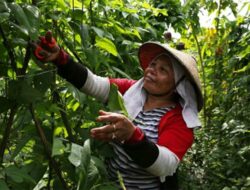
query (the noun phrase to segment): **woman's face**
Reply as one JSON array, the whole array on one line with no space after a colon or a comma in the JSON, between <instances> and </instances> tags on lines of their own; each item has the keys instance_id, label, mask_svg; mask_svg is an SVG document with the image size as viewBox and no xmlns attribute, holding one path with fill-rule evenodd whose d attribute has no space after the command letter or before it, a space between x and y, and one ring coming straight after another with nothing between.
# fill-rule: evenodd
<instances>
[{"instance_id":1,"label":"woman's face","mask_svg":"<svg viewBox=\"0 0 250 190\"><path fill-rule=\"evenodd\" d=\"M161 96L173 94L170 92L175 89L175 85L174 74L173 68L170 60L166 55L162 55L156 59L151 62L149 66L145 69L144 74L144 88L149 94L157 96Z\"/></svg>"}]
</instances>

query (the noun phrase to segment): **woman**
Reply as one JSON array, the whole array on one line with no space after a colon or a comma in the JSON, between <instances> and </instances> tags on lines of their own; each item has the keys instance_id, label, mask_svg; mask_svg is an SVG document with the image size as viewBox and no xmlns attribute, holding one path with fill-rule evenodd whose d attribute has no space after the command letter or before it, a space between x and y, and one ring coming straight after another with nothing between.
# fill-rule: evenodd
<instances>
[{"instance_id":1,"label":"woman","mask_svg":"<svg viewBox=\"0 0 250 190\"><path fill-rule=\"evenodd\" d=\"M122 175L125 186L128 190L139 189L177 189L177 184L167 184L166 176L173 176L180 162L187 151L191 146L193 142L193 128L201 126L198 116L198 112L202 107L203 102L200 83L195 59L189 55L158 43L152 42L143 43L139 49L139 58L140 64L144 72L144 76L138 81L125 79L107 78L101 77L94 74L81 64L74 62L66 52L59 48L51 34L48 32L45 37L41 37L39 43L32 43L36 47L35 56L42 61L46 62L50 61L54 62L58 69L58 74L70 82L83 92L95 97L103 102L107 102L111 83L117 84L119 90L123 95L125 105L129 114L129 119L121 114L103 111L101 110L97 120L108 124L91 130L91 136L96 139L110 142L114 148L115 156L107 160L106 164L108 169L109 175L112 180L117 180L117 170Z\"/></svg>"}]
</instances>

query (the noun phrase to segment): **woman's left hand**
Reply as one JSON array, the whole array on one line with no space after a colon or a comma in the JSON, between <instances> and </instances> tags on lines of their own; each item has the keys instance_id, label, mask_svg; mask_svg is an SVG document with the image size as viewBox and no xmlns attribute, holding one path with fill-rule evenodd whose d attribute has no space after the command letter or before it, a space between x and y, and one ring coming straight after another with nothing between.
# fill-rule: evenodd
<instances>
[{"instance_id":1,"label":"woman's left hand","mask_svg":"<svg viewBox=\"0 0 250 190\"><path fill-rule=\"evenodd\" d=\"M97 128L91 129L91 136L96 139L103 141L113 141L111 140L117 141L122 143L125 141L129 140L132 136L136 128L130 120L125 116L121 114L110 112L108 112L100 110L99 113L100 114L97 118L97 122L101 122L110 123L108 124Z\"/></svg>"}]
</instances>

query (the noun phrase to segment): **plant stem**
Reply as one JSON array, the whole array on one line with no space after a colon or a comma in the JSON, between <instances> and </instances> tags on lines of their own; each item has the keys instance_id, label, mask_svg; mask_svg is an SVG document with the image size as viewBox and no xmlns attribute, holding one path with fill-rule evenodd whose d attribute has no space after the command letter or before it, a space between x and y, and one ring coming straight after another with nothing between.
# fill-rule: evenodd
<instances>
[{"instance_id":1,"label":"plant stem","mask_svg":"<svg viewBox=\"0 0 250 190\"><path fill-rule=\"evenodd\" d=\"M24 58L22 70L21 68L20 73L22 75L25 75L26 71L27 70L29 61L31 57L31 48L30 43L28 43L26 49L26 53Z\"/></svg>"},{"instance_id":2,"label":"plant stem","mask_svg":"<svg viewBox=\"0 0 250 190\"><path fill-rule=\"evenodd\" d=\"M16 113L17 109L17 106L15 105L11 108L10 112L9 119L8 117L7 125L4 132L3 139L0 146L0 165L2 164L4 155L4 152L6 148L7 144L10 134L11 128L13 123L14 117Z\"/></svg>"},{"instance_id":3,"label":"plant stem","mask_svg":"<svg viewBox=\"0 0 250 190\"><path fill-rule=\"evenodd\" d=\"M66 182L62 176L62 174L57 162L51 157L51 150L43 130L38 119L35 115L35 111L32 103L29 108L30 112L32 116L32 118L35 124L35 126L37 130L43 145L45 150L45 152L49 160L50 163L51 161L51 164L57 175L62 184L62 185L65 190L69 190L69 189Z\"/></svg>"},{"instance_id":4,"label":"plant stem","mask_svg":"<svg viewBox=\"0 0 250 190\"><path fill-rule=\"evenodd\" d=\"M66 38L61 31L56 25L55 28L56 26L56 30L61 38L61 40L62 38L67 47L71 47L70 46L66 40L65 41ZM68 48L73 54L75 58L76 58L79 63L83 64L82 60L80 58L77 53L73 50L69 48Z\"/></svg>"},{"instance_id":5,"label":"plant stem","mask_svg":"<svg viewBox=\"0 0 250 190\"><path fill-rule=\"evenodd\" d=\"M60 109L60 112L62 119L63 122L67 131L69 138L70 141L72 142L76 142L76 140L74 138L70 124L69 119L68 121L67 115L65 111L65 107L60 103L60 97L57 91L54 90L53 95L53 97L55 101Z\"/></svg>"},{"instance_id":6,"label":"plant stem","mask_svg":"<svg viewBox=\"0 0 250 190\"><path fill-rule=\"evenodd\" d=\"M89 8L90 20L90 24L91 26L95 26L95 22L93 14L93 9L92 11L93 5L92 3L94 2L90 1ZM91 35L91 43L94 44L95 43L95 39L93 35Z\"/></svg>"},{"instance_id":7,"label":"plant stem","mask_svg":"<svg viewBox=\"0 0 250 190\"><path fill-rule=\"evenodd\" d=\"M50 185L51 183L52 178L53 180L52 175L52 171L53 167L52 169L52 164L49 160L49 171L47 172L49 172L48 176L47 189L48 190L52 189L51 188Z\"/></svg>"},{"instance_id":8,"label":"plant stem","mask_svg":"<svg viewBox=\"0 0 250 190\"><path fill-rule=\"evenodd\" d=\"M222 4L221 1L222 0L219 0L219 6L217 14L217 18L215 19L216 23L216 32L220 31L219 30L219 27L220 21L219 17L221 13L222 6L220 5Z\"/></svg>"},{"instance_id":9,"label":"plant stem","mask_svg":"<svg viewBox=\"0 0 250 190\"><path fill-rule=\"evenodd\" d=\"M15 56L13 52L11 47L10 47L7 39L1 26L0 24L0 33L3 39L3 43L8 53L10 61L11 66L13 70L13 72L14 70L16 74L17 72L17 67L15 59Z\"/></svg>"},{"instance_id":10,"label":"plant stem","mask_svg":"<svg viewBox=\"0 0 250 190\"><path fill-rule=\"evenodd\" d=\"M204 102L203 109L204 124L205 126L203 127L206 127L207 123L207 114L206 101L207 97L206 92L206 79L205 70L204 66L203 59L200 46L199 42L197 38L197 36L194 32L192 33L193 35L197 46L199 58L202 72L202 75L203 89ZM193 26L191 27L193 28ZM195 30L191 30L193 31Z\"/></svg>"}]
</instances>

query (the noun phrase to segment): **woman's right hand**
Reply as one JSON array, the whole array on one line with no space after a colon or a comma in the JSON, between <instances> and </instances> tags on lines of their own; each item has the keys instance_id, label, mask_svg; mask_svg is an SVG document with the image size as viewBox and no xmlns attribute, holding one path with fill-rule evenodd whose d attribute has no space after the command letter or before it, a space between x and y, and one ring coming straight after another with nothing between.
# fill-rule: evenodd
<instances>
[{"instance_id":1,"label":"woman's right hand","mask_svg":"<svg viewBox=\"0 0 250 190\"><path fill-rule=\"evenodd\" d=\"M100 115L97 117L97 121L99 122L110 123L105 125L104 126L91 129L91 136L96 139L103 141L110 141L114 140L123 143L130 140L130 139L133 135L136 129L136 126L125 116L121 114L112 112L108 112L101 110L99 112Z\"/></svg>"},{"instance_id":2,"label":"woman's right hand","mask_svg":"<svg viewBox=\"0 0 250 190\"><path fill-rule=\"evenodd\" d=\"M30 43L33 47L34 48L34 52L33 52L35 57L42 62L56 62L58 59L60 55L60 48L57 44L56 40L53 38L52 33L51 31L47 31L45 35L46 36L40 36L38 41L37 42L31 41Z\"/></svg>"}]
</instances>

